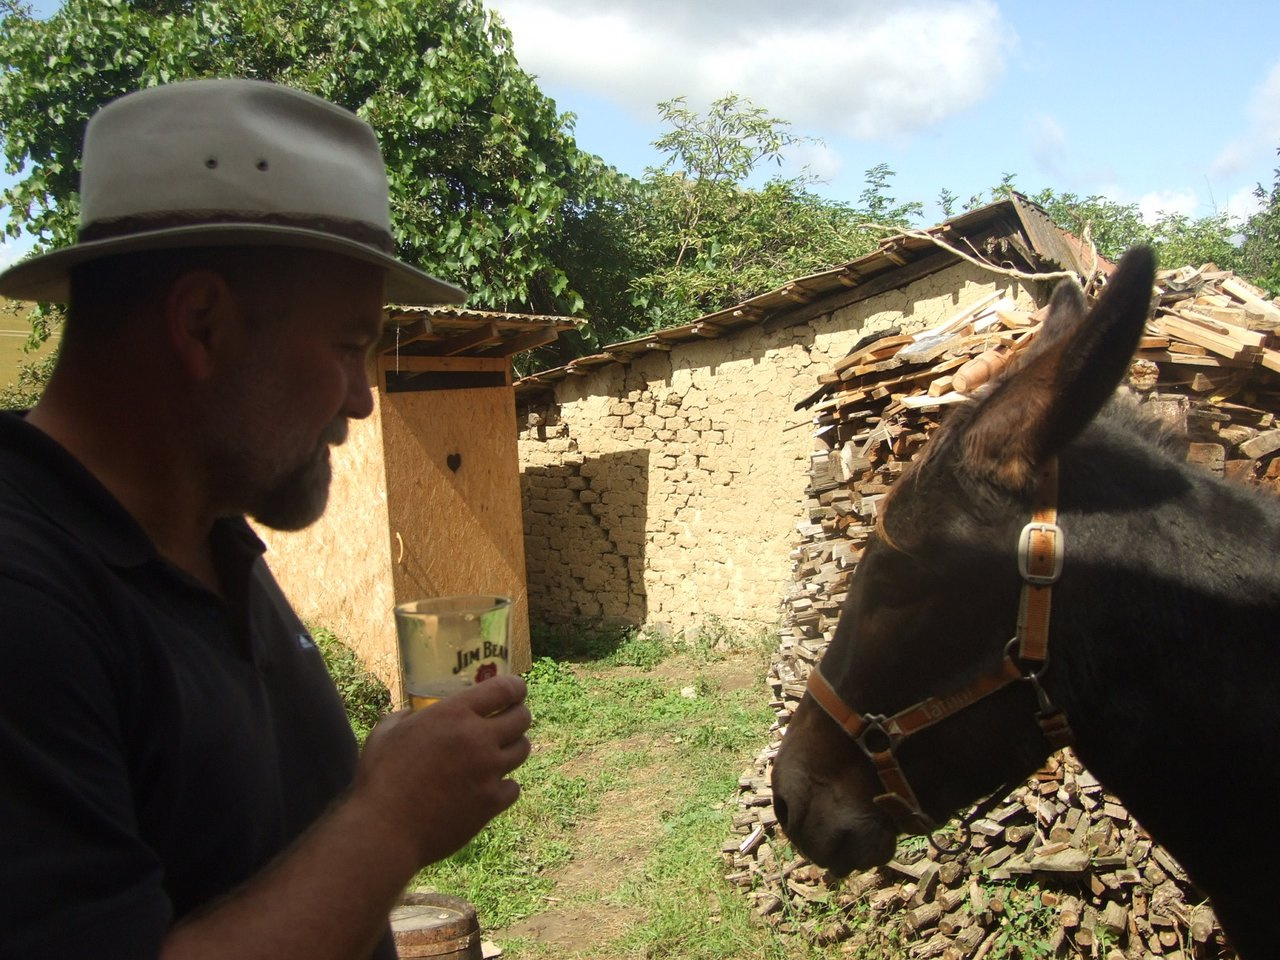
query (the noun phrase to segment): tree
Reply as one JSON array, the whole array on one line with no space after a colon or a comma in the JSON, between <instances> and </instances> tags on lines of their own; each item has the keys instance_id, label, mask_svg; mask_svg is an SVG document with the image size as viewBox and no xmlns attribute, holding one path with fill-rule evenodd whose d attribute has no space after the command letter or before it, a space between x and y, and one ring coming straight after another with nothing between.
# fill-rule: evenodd
<instances>
[{"instance_id":1,"label":"tree","mask_svg":"<svg viewBox=\"0 0 1280 960\"><path fill-rule=\"evenodd\" d=\"M668 155L662 167L649 169L634 193L629 219L639 246L635 257L642 268L631 283L634 307L629 334L680 324L773 288L792 278L853 259L874 247L876 237L860 228L868 221L902 222L919 211L919 204L899 205L884 192L893 173L884 165L868 170L862 208L821 198L809 189L814 179L806 172L792 177L773 176L759 186L750 186L764 164L780 164L786 148L812 140L793 133L786 121L772 116L743 96L730 93L713 102L705 115L691 111L682 97L659 104L660 115L673 128L653 144Z\"/></svg>"},{"instance_id":2,"label":"tree","mask_svg":"<svg viewBox=\"0 0 1280 960\"><path fill-rule=\"evenodd\" d=\"M1146 221L1136 204L1123 204L1099 195L1084 197L1069 192L1059 194L1049 187L1028 197L1041 206L1058 226L1092 243L1102 257L1115 261L1133 244L1153 245L1163 266L1199 265L1210 262L1227 269L1238 269L1240 250L1234 240L1237 230L1236 220L1224 212L1197 218L1178 213L1161 212L1152 224ZM991 200L1004 198L1017 189L1014 174L1005 174L999 184L990 191ZM968 210L985 202L982 193L969 198ZM944 189L942 197L954 200L954 195Z\"/></svg>"},{"instance_id":3,"label":"tree","mask_svg":"<svg viewBox=\"0 0 1280 960\"><path fill-rule=\"evenodd\" d=\"M1239 269L1240 249L1233 239L1237 231L1237 220L1228 214L1220 213L1194 218L1183 214L1162 212L1151 226L1148 241L1156 250L1161 265L1170 269L1186 265L1198 266L1211 262L1224 269Z\"/></svg>"},{"instance_id":4,"label":"tree","mask_svg":"<svg viewBox=\"0 0 1280 960\"><path fill-rule=\"evenodd\" d=\"M401 258L463 285L475 307L575 314L585 305L564 255L582 244L598 205L608 205L610 173L599 159L579 152L572 138L572 116L560 114L516 62L508 30L476 0L208 0L70 0L48 21L38 21L12 0L0 26L0 129L8 170L21 177L2 197L11 209L5 229L12 236L25 229L45 248L73 242L77 215L78 151L87 119L103 103L132 89L187 78L231 75L277 81L317 94L357 112L378 130L391 182L393 225Z\"/></svg>"},{"instance_id":5,"label":"tree","mask_svg":"<svg viewBox=\"0 0 1280 960\"><path fill-rule=\"evenodd\" d=\"M1280 295L1280 166L1274 170L1273 184L1269 191L1259 183L1253 193L1263 206L1247 220L1242 229L1243 236L1239 260L1241 272L1255 282L1266 288L1272 296Z\"/></svg>"}]
</instances>

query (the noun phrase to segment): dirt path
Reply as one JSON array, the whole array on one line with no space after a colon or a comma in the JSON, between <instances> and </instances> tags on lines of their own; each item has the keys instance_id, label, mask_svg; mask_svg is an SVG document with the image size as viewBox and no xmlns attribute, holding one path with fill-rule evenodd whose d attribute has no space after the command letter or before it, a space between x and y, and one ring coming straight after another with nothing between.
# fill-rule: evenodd
<instances>
[{"instance_id":1,"label":"dirt path","mask_svg":"<svg viewBox=\"0 0 1280 960\"><path fill-rule=\"evenodd\" d=\"M599 951L634 926L646 920L618 894L624 885L643 882L643 870L655 836L662 830L663 815L681 803L681 780L670 778L669 759L682 748L675 737L652 739L640 736L613 742L576 758L565 773L586 772L604 761L603 755L625 753L635 758L617 784L602 796L597 809L576 826L567 840L575 852L572 861L553 872L554 888L546 898L545 909L505 929L486 932L486 940L522 939L537 945L533 952L557 958L602 960L610 955ZM647 675L667 678L674 684L692 683L700 675L709 679L717 690L727 692L763 683L759 656L730 656L709 666L677 658L661 663Z\"/></svg>"}]
</instances>

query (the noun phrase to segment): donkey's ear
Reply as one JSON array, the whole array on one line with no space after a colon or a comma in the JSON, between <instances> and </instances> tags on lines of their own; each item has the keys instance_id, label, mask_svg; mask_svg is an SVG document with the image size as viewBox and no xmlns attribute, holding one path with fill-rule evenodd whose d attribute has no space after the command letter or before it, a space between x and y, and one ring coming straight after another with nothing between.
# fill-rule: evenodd
<instances>
[{"instance_id":1,"label":"donkey's ear","mask_svg":"<svg viewBox=\"0 0 1280 960\"><path fill-rule=\"evenodd\" d=\"M1125 376L1150 309L1156 261L1149 247L1134 247L1123 257L1095 308L1087 313L1083 294L1075 283L1061 284L1053 294L1042 330L1021 361L982 402L965 428L961 469L973 478L995 486L1001 492L1018 495L1029 491L1037 466L1072 440L1095 416Z\"/></svg>"}]
</instances>

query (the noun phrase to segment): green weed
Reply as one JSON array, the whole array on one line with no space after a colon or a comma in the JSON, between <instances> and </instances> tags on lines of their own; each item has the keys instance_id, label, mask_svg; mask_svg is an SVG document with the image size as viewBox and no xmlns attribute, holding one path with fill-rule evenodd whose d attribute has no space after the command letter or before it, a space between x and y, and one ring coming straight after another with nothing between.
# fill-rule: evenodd
<instances>
[{"instance_id":1,"label":"green weed","mask_svg":"<svg viewBox=\"0 0 1280 960\"><path fill-rule=\"evenodd\" d=\"M390 692L383 682L368 671L357 654L331 631L325 628L309 626L309 630L319 649L341 697L349 722L358 741L362 743L384 713L390 709Z\"/></svg>"}]
</instances>

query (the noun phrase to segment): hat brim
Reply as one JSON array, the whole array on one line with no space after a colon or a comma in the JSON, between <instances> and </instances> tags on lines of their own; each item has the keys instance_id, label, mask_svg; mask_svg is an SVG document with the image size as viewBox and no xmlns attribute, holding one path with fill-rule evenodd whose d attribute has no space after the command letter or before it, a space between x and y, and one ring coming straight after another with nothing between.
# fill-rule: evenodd
<instances>
[{"instance_id":1,"label":"hat brim","mask_svg":"<svg viewBox=\"0 0 1280 960\"><path fill-rule=\"evenodd\" d=\"M389 303L413 305L460 304L467 298L463 289L429 275L367 245L324 232L270 224L240 224L232 223L176 227L83 243L30 257L0 274L0 295L17 300L67 303L70 294L69 274L72 267L105 257L148 250L234 246L288 247L322 251L345 256L380 267L385 273L384 299Z\"/></svg>"}]
</instances>

